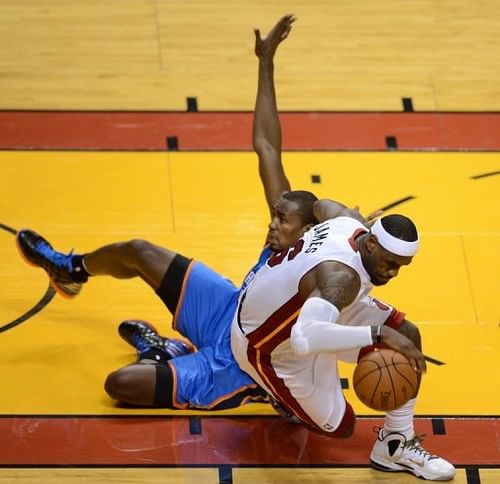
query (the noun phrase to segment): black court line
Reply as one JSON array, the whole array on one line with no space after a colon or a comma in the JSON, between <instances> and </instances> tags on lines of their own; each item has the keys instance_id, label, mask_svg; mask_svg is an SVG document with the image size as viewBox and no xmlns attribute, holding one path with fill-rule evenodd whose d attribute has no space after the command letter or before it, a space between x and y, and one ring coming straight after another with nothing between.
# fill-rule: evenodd
<instances>
[{"instance_id":1,"label":"black court line","mask_svg":"<svg viewBox=\"0 0 500 484\"><path fill-rule=\"evenodd\" d=\"M379 209L380 210L384 212L397 206L408 201L417 198L414 196L409 196L402 198L391 203Z\"/></svg>"},{"instance_id":2,"label":"black court line","mask_svg":"<svg viewBox=\"0 0 500 484\"><path fill-rule=\"evenodd\" d=\"M438 435L444 435L446 434L445 423L444 419L440 418L434 418L431 420L432 424L433 434Z\"/></svg>"},{"instance_id":3,"label":"black court line","mask_svg":"<svg viewBox=\"0 0 500 484\"><path fill-rule=\"evenodd\" d=\"M0 223L0 228L15 235L17 234L17 230L14 229L6 225Z\"/></svg>"},{"instance_id":4,"label":"black court line","mask_svg":"<svg viewBox=\"0 0 500 484\"><path fill-rule=\"evenodd\" d=\"M403 111L406 112L414 112L414 110L412 98L403 97L402 99Z\"/></svg>"},{"instance_id":5,"label":"black court line","mask_svg":"<svg viewBox=\"0 0 500 484\"><path fill-rule=\"evenodd\" d=\"M72 114L85 114L89 113L96 114L111 114L115 113L136 114L180 114L186 112L183 110L148 110L140 109L136 110L124 109L92 109L88 110L68 109L31 109L0 109L0 113L27 113ZM315 109L313 110L293 110L279 111L285 113L304 114L398 114L402 111L388 110L327 110ZM500 115L500 111L489 110L469 111L463 110L455 111L437 110L439 111L429 110L419 110L418 114L441 115L454 115L481 116L486 114L495 115ZM244 110L215 110L208 109L199 112L211 114L253 114L254 111ZM412 99L410 98L401 98L404 99Z\"/></svg>"},{"instance_id":6,"label":"black court line","mask_svg":"<svg viewBox=\"0 0 500 484\"><path fill-rule=\"evenodd\" d=\"M480 476L479 473L479 469L476 467L466 467L465 472L466 470L466 474L467 484L480 484L481 482Z\"/></svg>"},{"instance_id":7,"label":"black court line","mask_svg":"<svg viewBox=\"0 0 500 484\"><path fill-rule=\"evenodd\" d=\"M189 419L189 431L191 435L197 435L202 434L202 426L201 417L199 416L190 416Z\"/></svg>"},{"instance_id":8,"label":"black court line","mask_svg":"<svg viewBox=\"0 0 500 484\"><path fill-rule=\"evenodd\" d=\"M394 151L398 150L398 146L397 139L395 136L387 136L385 139L387 149L393 151Z\"/></svg>"},{"instance_id":9,"label":"black court line","mask_svg":"<svg viewBox=\"0 0 500 484\"><path fill-rule=\"evenodd\" d=\"M50 302L54 297L56 292L50 283L45 293L42 297L33 307L23 314L14 320L1 326L0 327L0 333L4 332L13 328L24 322L39 312L50 303ZM11 227L0 223L0 228L16 236L17 231Z\"/></svg>"},{"instance_id":10,"label":"black court line","mask_svg":"<svg viewBox=\"0 0 500 484\"><path fill-rule=\"evenodd\" d=\"M0 147L0 152L16 152L20 151L43 152L72 152L127 153L161 153L165 152L165 148L150 148L146 147L136 148L106 148L98 147L72 148L68 147L56 148L52 147L48 148L44 147L27 147L5 148ZM387 153L388 149L366 148L323 148L319 149L311 148L289 148L282 150L282 153ZM488 148L474 149L465 148L449 149L439 149L431 147L421 147L415 148L396 149L398 153L484 153L500 153L499 149ZM232 147L230 148L183 148L181 152L190 153L254 153L253 148L240 148ZM179 149L168 151L181 151ZM492 175L498 174L493 172Z\"/></svg>"},{"instance_id":11,"label":"black court line","mask_svg":"<svg viewBox=\"0 0 500 484\"><path fill-rule=\"evenodd\" d=\"M424 355L424 360L432 364L439 366L445 365L445 362L438 360L426 355Z\"/></svg>"},{"instance_id":12,"label":"black court line","mask_svg":"<svg viewBox=\"0 0 500 484\"><path fill-rule=\"evenodd\" d=\"M270 468L285 469L370 469L374 468L369 464L299 464L228 464L224 465L208 464L150 464L88 464L73 463L55 464L38 464L34 463L26 464L9 464L1 463L0 468L25 469L35 468L50 469L68 468L77 469L110 469L133 468L138 469L161 468L190 469L216 469L227 468L232 472L233 468L250 469ZM459 464L454 467L460 469L462 468L466 470L467 477L473 479L477 476L477 480L468 480L467 484L480 484L479 469L500 469L500 464L482 464L477 466L473 466L465 464Z\"/></svg>"},{"instance_id":13,"label":"black court line","mask_svg":"<svg viewBox=\"0 0 500 484\"><path fill-rule=\"evenodd\" d=\"M4 332L11 329L24 322L39 312L45 307L46 307L53 298L55 296L56 292L50 283L45 293L42 297L32 308L22 315L11 322L4 325L0 327L0 333Z\"/></svg>"},{"instance_id":14,"label":"black court line","mask_svg":"<svg viewBox=\"0 0 500 484\"><path fill-rule=\"evenodd\" d=\"M195 97L188 97L186 98L187 108L187 112L198 112L197 98Z\"/></svg>"},{"instance_id":15,"label":"black court line","mask_svg":"<svg viewBox=\"0 0 500 484\"><path fill-rule=\"evenodd\" d=\"M178 419L183 418L188 419L192 416L169 414L163 414L158 414L0 414L0 419L98 419L135 419L139 420L160 419ZM421 419L474 420L495 420L500 419L500 414L496 415L490 414L486 415L466 414L447 414L443 415L431 414L415 414L414 419ZM202 419L231 419L235 420L244 419L281 419L284 418L277 414L267 414L263 415L251 414L232 415L228 414L208 414L204 413L196 416ZM384 418L384 412L377 415L368 414L370 415L357 414L356 417L360 419L369 420Z\"/></svg>"},{"instance_id":16,"label":"black court line","mask_svg":"<svg viewBox=\"0 0 500 484\"><path fill-rule=\"evenodd\" d=\"M176 136L168 136L167 139L167 147L168 151L178 151L179 149L178 137Z\"/></svg>"},{"instance_id":17,"label":"black court line","mask_svg":"<svg viewBox=\"0 0 500 484\"><path fill-rule=\"evenodd\" d=\"M472 179L478 179L492 176L500 174L500 171L493 171L495 172L483 173L485 174L476 175L469 177Z\"/></svg>"},{"instance_id":18,"label":"black court line","mask_svg":"<svg viewBox=\"0 0 500 484\"><path fill-rule=\"evenodd\" d=\"M232 467L230 466L225 465L226 466L220 466L219 469L219 484L233 484Z\"/></svg>"}]
</instances>

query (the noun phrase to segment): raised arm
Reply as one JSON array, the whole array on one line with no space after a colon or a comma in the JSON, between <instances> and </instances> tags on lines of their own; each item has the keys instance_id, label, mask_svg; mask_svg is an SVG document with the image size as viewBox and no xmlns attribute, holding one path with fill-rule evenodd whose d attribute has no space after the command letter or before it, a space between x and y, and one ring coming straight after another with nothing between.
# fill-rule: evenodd
<instances>
[{"instance_id":1,"label":"raised arm","mask_svg":"<svg viewBox=\"0 0 500 484\"><path fill-rule=\"evenodd\" d=\"M369 228L383 213L381 210L374 211L365 217L360 214L359 207L351 208L348 207L339 202L328 199L322 199L315 202L313 208L313 213L318 222L320 223L330 219L342 216L348 216L356 219Z\"/></svg>"},{"instance_id":2,"label":"raised arm","mask_svg":"<svg viewBox=\"0 0 500 484\"><path fill-rule=\"evenodd\" d=\"M277 107L274 83L274 57L277 47L288 35L296 18L292 15L284 15L263 40L259 30L255 29L255 53L259 59L258 86L253 123L253 146L258 156L259 162L259 174L264 188L266 200L271 213L273 204L282 193L290 190L290 184L284 172L281 157L281 130Z\"/></svg>"},{"instance_id":3,"label":"raised arm","mask_svg":"<svg viewBox=\"0 0 500 484\"><path fill-rule=\"evenodd\" d=\"M342 216L348 216L356 219L366 225L366 221L356 209L351 209L339 202L328 199L321 199L314 202L313 209L313 213L318 222L320 223L330 219Z\"/></svg>"}]
</instances>

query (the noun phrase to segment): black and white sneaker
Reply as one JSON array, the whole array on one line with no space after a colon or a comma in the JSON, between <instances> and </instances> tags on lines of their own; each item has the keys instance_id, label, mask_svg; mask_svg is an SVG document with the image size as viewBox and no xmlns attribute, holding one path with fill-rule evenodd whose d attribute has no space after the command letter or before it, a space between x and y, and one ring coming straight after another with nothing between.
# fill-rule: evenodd
<instances>
[{"instance_id":1,"label":"black and white sneaker","mask_svg":"<svg viewBox=\"0 0 500 484\"><path fill-rule=\"evenodd\" d=\"M378 436L370 456L370 460L373 467L379 470L390 472L406 471L414 474L415 476L430 480L445 481L453 479L456 471L454 466L445 460L426 451L421 445L424 436L415 436L411 439L407 439L404 435L396 432L387 432L384 428L377 428L373 429L378 432Z\"/></svg>"}]
</instances>

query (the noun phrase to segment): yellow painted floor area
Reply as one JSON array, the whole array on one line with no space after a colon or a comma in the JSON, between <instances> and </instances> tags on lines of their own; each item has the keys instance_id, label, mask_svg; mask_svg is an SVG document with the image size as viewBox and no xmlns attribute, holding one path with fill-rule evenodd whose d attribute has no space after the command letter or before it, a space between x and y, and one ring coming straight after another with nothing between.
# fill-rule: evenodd
<instances>
[{"instance_id":1,"label":"yellow painted floor area","mask_svg":"<svg viewBox=\"0 0 500 484\"><path fill-rule=\"evenodd\" d=\"M285 167L294 188L312 190L320 197L332 197L350 205L360 205L363 214L407 196L416 197L393 210L413 217L422 235L422 249L411 266L386 288L379 288L375 294L408 314L422 329L425 353L447 363L443 366L429 365L417 407L417 414L454 415L497 415L500 407L499 375L499 295L497 278L500 267L500 195L498 175L471 180L472 176L499 170L500 153L422 153L382 152L378 153L285 153ZM199 259L238 283L257 256L264 239L268 216L257 172L257 157L251 153L179 153L0 152L0 223L17 229L30 227L46 236L57 249L87 252L106 243L141 237ZM57 297L39 314L11 330L1 333L0 373L3 391L0 395L0 414L94 414L169 413L163 410L116 409L101 387L108 372L134 360L134 353L117 335L117 323L126 318L150 319L164 334L171 334L170 315L149 288L139 280L120 281L109 278L93 278L73 302ZM43 295L49 282L44 272L26 265L17 254L12 233L0 229L0 327L30 309ZM273 413L264 405L248 406L230 413ZM359 414L371 414L348 389L347 396ZM349 377L353 367L342 366L342 376ZM310 182L313 174L322 176L320 185Z\"/></svg>"}]
</instances>

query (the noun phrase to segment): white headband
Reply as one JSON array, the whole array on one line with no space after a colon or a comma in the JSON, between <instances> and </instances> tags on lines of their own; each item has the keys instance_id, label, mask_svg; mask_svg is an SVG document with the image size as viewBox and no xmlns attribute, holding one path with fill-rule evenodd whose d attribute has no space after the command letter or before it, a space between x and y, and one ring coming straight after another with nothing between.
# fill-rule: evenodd
<instances>
[{"instance_id":1,"label":"white headband","mask_svg":"<svg viewBox=\"0 0 500 484\"><path fill-rule=\"evenodd\" d=\"M380 218L371 226L371 233L377 236L379 244L385 249L394 254L401 256L414 256L418 250L419 244L419 240L411 242L402 240L388 233L384 228Z\"/></svg>"}]
</instances>

